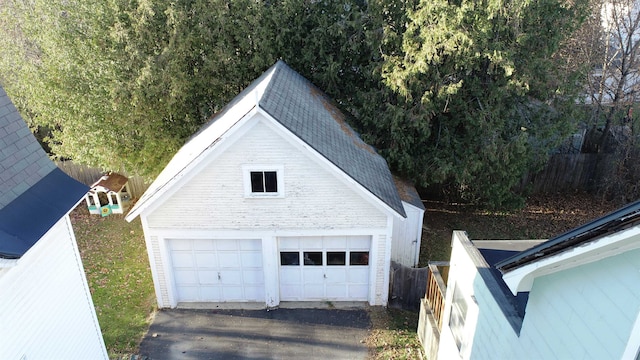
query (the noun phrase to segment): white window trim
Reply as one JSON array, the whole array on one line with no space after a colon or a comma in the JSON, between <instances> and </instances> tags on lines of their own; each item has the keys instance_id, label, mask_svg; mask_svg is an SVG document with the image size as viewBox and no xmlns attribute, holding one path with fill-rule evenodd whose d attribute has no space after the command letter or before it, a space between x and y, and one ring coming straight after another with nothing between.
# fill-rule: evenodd
<instances>
[{"instance_id":1,"label":"white window trim","mask_svg":"<svg viewBox=\"0 0 640 360\"><path fill-rule=\"evenodd\" d=\"M246 198L284 198L285 193L284 188L284 166L280 165L251 165L242 165L244 196ZM251 189L251 172L276 172L277 186L277 192L264 192L254 193Z\"/></svg>"}]
</instances>

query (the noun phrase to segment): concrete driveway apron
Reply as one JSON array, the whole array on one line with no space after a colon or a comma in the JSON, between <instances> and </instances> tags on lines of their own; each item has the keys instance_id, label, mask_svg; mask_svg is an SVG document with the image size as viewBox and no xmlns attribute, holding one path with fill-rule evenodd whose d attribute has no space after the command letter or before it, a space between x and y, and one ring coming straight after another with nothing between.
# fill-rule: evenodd
<instances>
[{"instance_id":1,"label":"concrete driveway apron","mask_svg":"<svg viewBox=\"0 0 640 360\"><path fill-rule=\"evenodd\" d=\"M262 310L218 310L177 309L159 311L141 345L139 353L153 360L186 359L367 359L368 349L364 343L370 324L368 313L363 309L279 309L270 311Z\"/></svg>"}]
</instances>

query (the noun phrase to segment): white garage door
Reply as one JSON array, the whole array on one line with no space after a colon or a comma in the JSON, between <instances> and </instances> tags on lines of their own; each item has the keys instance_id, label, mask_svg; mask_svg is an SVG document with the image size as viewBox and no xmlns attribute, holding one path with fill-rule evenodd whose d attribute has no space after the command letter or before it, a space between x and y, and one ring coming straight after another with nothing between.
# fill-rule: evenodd
<instances>
[{"instance_id":1,"label":"white garage door","mask_svg":"<svg viewBox=\"0 0 640 360\"><path fill-rule=\"evenodd\" d=\"M368 300L369 280L369 254L371 241L369 236L337 236L335 237L288 237L279 239L280 289L280 297L282 301L301 301L324 300L349 301L364 301Z\"/></svg>"},{"instance_id":2,"label":"white garage door","mask_svg":"<svg viewBox=\"0 0 640 360\"><path fill-rule=\"evenodd\" d=\"M264 276L262 260L261 240L257 239L227 240L218 239L214 240L204 239L170 239L168 243L178 302L209 302L264 301Z\"/></svg>"}]
</instances>

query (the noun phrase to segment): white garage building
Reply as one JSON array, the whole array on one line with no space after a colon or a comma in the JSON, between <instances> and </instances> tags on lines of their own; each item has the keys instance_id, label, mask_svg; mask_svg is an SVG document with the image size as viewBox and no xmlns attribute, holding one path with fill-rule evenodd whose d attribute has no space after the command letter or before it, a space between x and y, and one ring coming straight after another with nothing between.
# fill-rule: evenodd
<instances>
[{"instance_id":1,"label":"white garage building","mask_svg":"<svg viewBox=\"0 0 640 360\"><path fill-rule=\"evenodd\" d=\"M410 266L416 266L424 209L414 188L393 179L386 162L345 123L344 116L318 88L280 61L242 92L183 146L128 214L127 221L140 216L143 224L159 307L175 307L188 302L258 302L274 308L282 301L365 301L373 305L387 305L390 260L394 260Z\"/></svg>"}]
</instances>

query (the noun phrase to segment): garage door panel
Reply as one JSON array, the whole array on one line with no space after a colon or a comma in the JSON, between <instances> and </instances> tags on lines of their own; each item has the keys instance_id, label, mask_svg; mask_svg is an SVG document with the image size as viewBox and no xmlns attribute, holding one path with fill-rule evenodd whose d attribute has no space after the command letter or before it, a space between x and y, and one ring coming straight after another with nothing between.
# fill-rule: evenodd
<instances>
[{"instance_id":1,"label":"garage door panel","mask_svg":"<svg viewBox=\"0 0 640 360\"><path fill-rule=\"evenodd\" d=\"M218 272L216 271L205 271L201 270L197 272L198 276L199 284L202 285L213 285L218 283Z\"/></svg>"},{"instance_id":2,"label":"garage door panel","mask_svg":"<svg viewBox=\"0 0 640 360\"><path fill-rule=\"evenodd\" d=\"M238 249L238 240L224 239L216 239L215 242L216 249L219 251L237 251ZM245 241L249 241L247 240L242 240Z\"/></svg>"},{"instance_id":3,"label":"garage door panel","mask_svg":"<svg viewBox=\"0 0 640 360\"><path fill-rule=\"evenodd\" d=\"M255 251L256 249L260 249L262 246L262 241L258 239L253 239L249 240L245 240L240 242L239 245L240 250L245 251Z\"/></svg>"},{"instance_id":4,"label":"garage door panel","mask_svg":"<svg viewBox=\"0 0 640 360\"><path fill-rule=\"evenodd\" d=\"M364 285L351 285L348 287L349 293L349 297L354 299L355 300L366 300L368 297L368 285L362 284Z\"/></svg>"},{"instance_id":5,"label":"garage door panel","mask_svg":"<svg viewBox=\"0 0 640 360\"><path fill-rule=\"evenodd\" d=\"M228 285L232 286L240 284L242 284L242 270L237 269L239 270L221 270L220 273L220 283L224 285Z\"/></svg>"},{"instance_id":6,"label":"garage door panel","mask_svg":"<svg viewBox=\"0 0 640 360\"><path fill-rule=\"evenodd\" d=\"M303 295L302 292L302 288L299 283L297 283L292 285L281 284L280 288L281 294L281 300L297 300L302 299Z\"/></svg>"},{"instance_id":7,"label":"garage door panel","mask_svg":"<svg viewBox=\"0 0 640 360\"><path fill-rule=\"evenodd\" d=\"M206 253L196 253L195 256L196 262L196 266L199 268L215 268L219 267L216 254L213 252L210 252Z\"/></svg>"},{"instance_id":8,"label":"garage door panel","mask_svg":"<svg viewBox=\"0 0 640 360\"><path fill-rule=\"evenodd\" d=\"M285 285L290 284L294 284L297 286L302 282L301 271L300 273L299 267L297 267L293 269L287 267L283 267L281 268L280 277L280 282Z\"/></svg>"},{"instance_id":9,"label":"garage door panel","mask_svg":"<svg viewBox=\"0 0 640 360\"><path fill-rule=\"evenodd\" d=\"M168 246L170 252L176 295L178 302L191 301L264 301L264 272L262 267L261 240L214 239L169 239Z\"/></svg>"},{"instance_id":10,"label":"garage door panel","mask_svg":"<svg viewBox=\"0 0 640 360\"><path fill-rule=\"evenodd\" d=\"M262 254L257 252L244 252L240 254L241 258L241 262L243 266L243 267L247 267L262 268Z\"/></svg>"},{"instance_id":11,"label":"garage door panel","mask_svg":"<svg viewBox=\"0 0 640 360\"><path fill-rule=\"evenodd\" d=\"M245 285L250 285L252 284L257 285L255 284L262 285L264 282L264 278L263 271L261 270L243 270L243 281Z\"/></svg>"},{"instance_id":12,"label":"garage door panel","mask_svg":"<svg viewBox=\"0 0 640 360\"><path fill-rule=\"evenodd\" d=\"M200 286L200 294L201 298L198 300L205 301L218 301L220 300L222 296L221 292L221 288L218 286Z\"/></svg>"},{"instance_id":13,"label":"garage door panel","mask_svg":"<svg viewBox=\"0 0 640 360\"><path fill-rule=\"evenodd\" d=\"M329 298L346 298L348 294L347 293L347 287L342 284L338 285L339 284L327 284L326 289L326 297Z\"/></svg>"},{"instance_id":14,"label":"garage door panel","mask_svg":"<svg viewBox=\"0 0 640 360\"><path fill-rule=\"evenodd\" d=\"M258 301L263 301L265 297L264 294L264 288L260 286L245 286L245 297L247 300Z\"/></svg>"},{"instance_id":15,"label":"garage door panel","mask_svg":"<svg viewBox=\"0 0 640 360\"><path fill-rule=\"evenodd\" d=\"M325 297L325 293L324 285L322 284L310 284L308 283L304 285L304 295L303 293L304 298L309 299L324 299Z\"/></svg>"},{"instance_id":16,"label":"garage door panel","mask_svg":"<svg viewBox=\"0 0 640 360\"><path fill-rule=\"evenodd\" d=\"M348 245L351 250L361 249L364 250L369 250L370 248L370 237L366 236L352 236L354 237L349 237L348 241Z\"/></svg>"},{"instance_id":17,"label":"garage door panel","mask_svg":"<svg viewBox=\"0 0 640 360\"><path fill-rule=\"evenodd\" d=\"M296 238L280 238L279 241L278 245L280 250L282 251L291 250L298 250L299 248L299 240Z\"/></svg>"},{"instance_id":18,"label":"garage door panel","mask_svg":"<svg viewBox=\"0 0 640 360\"><path fill-rule=\"evenodd\" d=\"M204 239L200 239L196 240L192 240L192 245L194 250L201 251L214 251L215 249L214 244L212 240Z\"/></svg>"},{"instance_id":19,"label":"garage door panel","mask_svg":"<svg viewBox=\"0 0 640 360\"><path fill-rule=\"evenodd\" d=\"M347 280L347 272L346 268L337 269L335 268L327 268L326 273L326 279L327 283L345 283Z\"/></svg>"},{"instance_id":20,"label":"garage door panel","mask_svg":"<svg viewBox=\"0 0 640 360\"><path fill-rule=\"evenodd\" d=\"M172 255L172 263L173 267L191 267L192 265L193 260L193 256L191 252L176 251Z\"/></svg>"},{"instance_id":21,"label":"garage door panel","mask_svg":"<svg viewBox=\"0 0 640 360\"><path fill-rule=\"evenodd\" d=\"M369 270L368 266L361 266L363 267L357 266L359 267L351 267L349 272L347 276L347 281L351 283L361 283L365 282L368 283L369 271Z\"/></svg>"},{"instance_id":22,"label":"garage door panel","mask_svg":"<svg viewBox=\"0 0 640 360\"><path fill-rule=\"evenodd\" d=\"M370 268L368 260L371 240L371 236L332 236L330 237L284 237L278 239L280 267L280 297L282 301L305 301L330 300L339 301L358 300L367 301L369 291L369 274ZM301 259L302 265L293 260L297 258Z\"/></svg>"},{"instance_id":23,"label":"garage door panel","mask_svg":"<svg viewBox=\"0 0 640 360\"><path fill-rule=\"evenodd\" d=\"M222 292L222 298L226 301L239 301L244 300L244 295L243 288L240 286L227 286L221 288Z\"/></svg>"},{"instance_id":24,"label":"garage door panel","mask_svg":"<svg viewBox=\"0 0 640 360\"><path fill-rule=\"evenodd\" d=\"M174 241L170 241L169 244L170 251L185 250L191 251L193 247L192 242L193 241L187 240L183 240L185 241L180 241L178 242Z\"/></svg>"},{"instance_id":25,"label":"garage door panel","mask_svg":"<svg viewBox=\"0 0 640 360\"><path fill-rule=\"evenodd\" d=\"M220 251L218 256L219 266L222 268L237 268L241 266L240 258L239 254L235 252L221 251Z\"/></svg>"},{"instance_id":26,"label":"garage door panel","mask_svg":"<svg viewBox=\"0 0 640 360\"><path fill-rule=\"evenodd\" d=\"M299 239L300 245L301 248L313 250L321 250L323 247L323 238L321 237L305 237Z\"/></svg>"},{"instance_id":27,"label":"garage door panel","mask_svg":"<svg viewBox=\"0 0 640 360\"><path fill-rule=\"evenodd\" d=\"M193 301L198 300L199 294L199 290L197 286L178 286L177 290L180 295L182 301Z\"/></svg>"},{"instance_id":28,"label":"garage door panel","mask_svg":"<svg viewBox=\"0 0 640 360\"><path fill-rule=\"evenodd\" d=\"M332 237L330 238L326 238L323 243L325 249L346 249L347 247L347 237Z\"/></svg>"},{"instance_id":29,"label":"garage door panel","mask_svg":"<svg viewBox=\"0 0 640 360\"><path fill-rule=\"evenodd\" d=\"M174 270L174 276L177 283L184 284L196 284L198 283L197 279L197 275L195 271L191 270L183 270L178 269Z\"/></svg>"},{"instance_id":30,"label":"garage door panel","mask_svg":"<svg viewBox=\"0 0 640 360\"><path fill-rule=\"evenodd\" d=\"M325 275L324 268L320 267L313 267L305 266L303 272L304 270L304 281L308 283L310 282L313 283L323 283L325 278Z\"/></svg>"}]
</instances>

